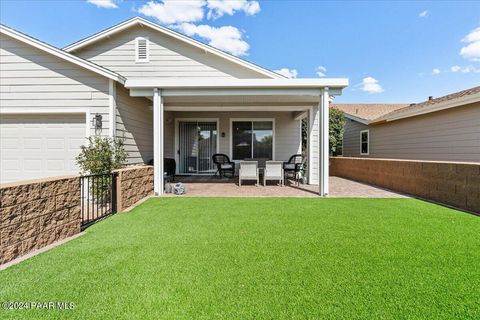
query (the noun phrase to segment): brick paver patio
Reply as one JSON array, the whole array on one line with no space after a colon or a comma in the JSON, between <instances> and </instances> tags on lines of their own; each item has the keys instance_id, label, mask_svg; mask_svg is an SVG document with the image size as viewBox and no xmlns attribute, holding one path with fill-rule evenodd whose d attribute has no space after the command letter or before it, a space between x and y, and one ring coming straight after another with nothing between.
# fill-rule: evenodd
<instances>
[{"instance_id":1,"label":"brick paver patio","mask_svg":"<svg viewBox=\"0 0 480 320\"><path fill-rule=\"evenodd\" d=\"M282 187L271 182L265 187L262 185L256 186L252 184L246 184L238 187L238 179L217 178L209 176L198 176L186 177L178 176L175 181L184 183L186 187L186 196L200 197L204 196L219 197L318 197L318 186L314 185L302 185L298 186L292 181L287 182L286 186ZM330 177L330 197L354 197L377 198L401 198L406 196L398 193L373 186L337 177ZM170 193L166 195L172 196Z\"/></svg>"}]
</instances>

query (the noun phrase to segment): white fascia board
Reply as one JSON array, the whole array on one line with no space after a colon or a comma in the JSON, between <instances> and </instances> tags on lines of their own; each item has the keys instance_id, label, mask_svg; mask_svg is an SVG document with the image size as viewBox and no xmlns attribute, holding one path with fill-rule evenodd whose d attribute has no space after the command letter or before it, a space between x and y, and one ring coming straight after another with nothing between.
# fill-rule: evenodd
<instances>
[{"instance_id":1,"label":"white fascia board","mask_svg":"<svg viewBox=\"0 0 480 320\"><path fill-rule=\"evenodd\" d=\"M286 77L279 74L232 55L228 53L216 48L203 43L180 33L159 25L140 17L135 17L91 36L67 46L62 49L68 52L72 52L106 37L108 37L123 30L127 29L136 24L140 24L151 28L162 33L201 49L206 52L220 56L228 60L272 78L276 78L281 79Z\"/></svg>"},{"instance_id":2,"label":"white fascia board","mask_svg":"<svg viewBox=\"0 0 480 320\"><path fill-rule=\"evenodd\" d=\"M344 112L344 116L347 118L360 123L367 125L369 125L370 122L368 120L360 118Z\"/></svg>"},{"instance_id":3,"label":"white fascia board","mask_svg":"<svg viewBox=\"0 0 480 320\"><path fill-rule=\"evenodd\" d=\"M382 122L388 122L410 117L416 116L429 113L443 110L456 107L460 107L468 104L475 103L480 101L480 93L474 94L462 97L452 100L441 102L427 106L419 108L418 109L414 108L402 112L402 109L399 109L400 112L395 112L390 115L378 118L369 122L372 124L376 124Z\"/></svg>"},{"instance_id":4,"label":"white fascia board","mask_svg":"<svg viewBox=\"0 0 480 320\"><path fill-rule=\"evenodd\" d=\"M67 61L84 68L101 75L124 84L125 78L118 74L104 68L88 61L75 56L31 37L3 25L0 25L0 32L12 38L48 53Z\"/></svg>"},{"instance_id":5,"label":"white fascia board","mask_svg":"<svg viewBox=\"0 0 480 320\"><path fill-rule=\"evenodd\" d=\"M348 79L344 78L298 79L212 79L207 81L201 78L197 79L171 79L157 78L151 79L131 78L126 80L125 85L126 88L135 88L139 89L144 88L181 89L311 89L334 88L344 88L348 86Z\"/></svg>"}]
</instances>

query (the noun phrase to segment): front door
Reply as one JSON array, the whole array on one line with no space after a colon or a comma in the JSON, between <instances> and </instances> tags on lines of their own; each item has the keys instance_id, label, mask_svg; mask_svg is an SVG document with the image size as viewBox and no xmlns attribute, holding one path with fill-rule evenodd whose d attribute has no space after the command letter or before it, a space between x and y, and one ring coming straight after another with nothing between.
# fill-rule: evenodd
<instances>
[{"instance_id":1,"label":"front door","mask_svg":"<svg viewBox=\"0 0 480 320\"><path fill-rule=\"evenodd\" d=\"M177 151L179 158L179 174L211 174L215 172L215 168L211 156L217 152L217 122L213 121L179 121L178 144L179 147Z\"/></svg>"}]
</instances>

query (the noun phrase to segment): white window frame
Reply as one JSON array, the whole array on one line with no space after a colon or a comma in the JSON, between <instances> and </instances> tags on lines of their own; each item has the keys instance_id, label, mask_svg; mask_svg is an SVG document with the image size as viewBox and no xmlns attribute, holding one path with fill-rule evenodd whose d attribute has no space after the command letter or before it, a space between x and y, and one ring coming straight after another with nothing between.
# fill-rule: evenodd
<instances>
[{"instance_id":1,"label":"white window frame","mask_svg":"<svg viewBox=\"0 0 480 320\"><path fill-rule=\"evenodd\" d=\"M148 63L149 61L150 51L149 38L147 37L138 37L136 38L135 39L135 62L138 63ZM141 40L145 40L146 42L146 59L139 59L139 51L138 53L139 41Z\"/></svg>"},{"instance_id":2,"label":"white window frame","mask_svg":"<svg viewBox=\"0 0 480 320\"><path fill-rule=\"evenodd\" d=\"M370 136L368 128L367 130L361 130L360 133L360 155L369 155L370 143ZM362 152L362 134L366 132L367 134L367 152L365 153Z\"/></svg>"},{"instance_id":3,"label":"white window frame","mask_svg":"<svg viewBox=\"0 0 480 320\"><path fill-rule=\"evenodd\" d=\"M233 157L233 122L241 121L244 122L261 122L268 121L272 122L272 161L276 160L275 153L276 147L275 149L276 141L275 118L230 118L230 124L229 145L230 143L229 152L229 156L231 160L231 161L238 162L243 160L244 159L238 160L234 160ZM252 144L252 158L253 156L253 142Z\"/></svg>"}]
</instances>

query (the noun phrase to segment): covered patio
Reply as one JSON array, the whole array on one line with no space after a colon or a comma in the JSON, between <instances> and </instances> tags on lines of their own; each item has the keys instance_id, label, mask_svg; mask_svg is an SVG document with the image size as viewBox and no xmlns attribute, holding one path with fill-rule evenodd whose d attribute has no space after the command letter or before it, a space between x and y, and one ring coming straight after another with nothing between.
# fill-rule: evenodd
<instances>
[{"instance_id":1,"label":"covered patio","mask_svg":"<svg viewBox=\"0 0 480 320\"><path fill-rule=\"evenodd\" d=\"M177 176L192 175L201 181L201 176L212 176L217 171L211 160L213 154L220 153L229 157L235 164L237 175L240 162L247 159L256 158L285 162L293 155L303 153L305 166L304 175L308 185L294 192L280 191L287 196L295 194L328 196L329 192L329 173L328 169L329 143L328 113L330 100L333 96L340 95L348 83L348 79L227 79L221 80L153 78L149 79L128 79L125 85L130 91L130 95L136 97L147 97L153 101L153 128L154 190L157 195L164 195L164 158L175 159ZM307 119L305 127L307 133L306 144L302 146L302 119ZM243 193L248 194L244 188Z\"/></svg>"}]
</instances>

